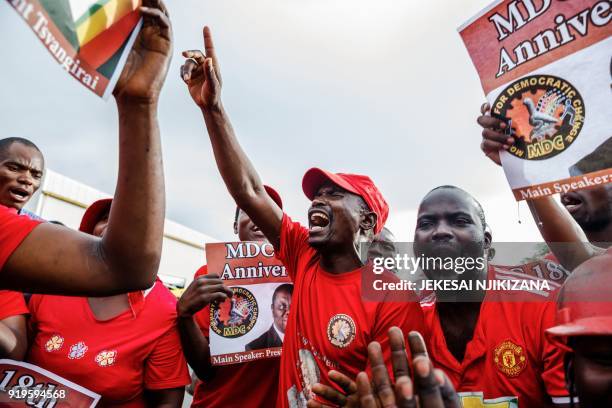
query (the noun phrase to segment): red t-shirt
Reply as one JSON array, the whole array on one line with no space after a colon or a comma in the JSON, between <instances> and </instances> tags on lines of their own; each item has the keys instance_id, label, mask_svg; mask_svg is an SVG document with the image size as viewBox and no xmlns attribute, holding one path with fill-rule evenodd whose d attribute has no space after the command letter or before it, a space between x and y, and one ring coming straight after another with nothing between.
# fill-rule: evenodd
<instances>
[{"instance_id":1,"label":"red t-shirt","mask_svg":"<svg viewBox=\"0 0 612 408\"><path fill-rule=\"evenodd\" d=\"M269 358L237 364L216 367L213 376L204 382L198 381L196 385L193 397L192 407L210 408L243 407L247 408L274 407L276 401L278 386L280 358ZM210 316L210 309L208 306L194 316L204 335L209 338ZM206 265L200 268L195 274L194 279L209 272Z\"/></svg>"},{"instance_id":2,"label":"red t-shirt","mask_svg":"<svg viewBox=\"0 0 612 408\"><path fill-rule=\"evenodd\" d=\"M21 292L17 292L5 290L0 290L0 320L13 316L28 314L29 312L25 302L24 296Z\"/></svg>"},{"instance_id":3,"label":"red t-shirt","mask_svg":"<svg viewBox=\"0 0 612 408\"><path fill-rule=\"evenodd\" d=\"M388 345L388 328L398 325L406 334L411 330L423 331L423 316L418 302L365 302L362 298L362 268L342 274L330 274L319 266L320 256L308 243L308 230L298 223L293 221L285 214L282 220L280 239L280 248L276 252L277 258L283 262L294 283L294 289L281 360L281 372L277 407L305 406L308 399L312 398L311 387L316 382L336 386L328 378L328 371L335 369L353 378L368 366L367 347L370 342L377 341L381 344L390 368L390 351Z\"/></svg>"},{"instance_id":4,"label":"red t-shirt","mask_svg":"<svg viewBox=\"0 0 612 408\"><path fill-rule=\"evenodd\" d=\"M159 280L145 296L142 292L130 293L130 309L106 321L98 320L91 310L87 298L46 295L33 295L30 301L31 322L35 338L28 355L28 361L102 395L102 403L106 406L129 407L145 407L143 393L145 389L155 390L181 387L191 383L182 350L176 324L176 299Z\"/></svg>"},{"instance_id":5,"label":"red t-shirt","mask_svg":"<svg viewBox=\"0 0 612 408\"><path fill-rule=\"evenodd\" d=\"M546 339L545 330L555 324L555 286L551 286L552 292L528 293L488 292L482 305L472 340L467 345L463 361L459 363L448 349L437 311L435 301L422 302L423 309L430 338L429 354L435 367L442 369L447 374L462 397L464 406L483 406L481 401L495 399L499 407L545 407L555 403L569 403L569 394L565 387L563 364L564 352ZM531 273L519 273L520 267L489 266L489 279L534 279ZM501 293L505 302L492 300ZM520 296L520 301L512 301L512 296Z\"/></svg>"},{"instance_id":6,"label":"red t-shirt","mask_svg":"<svg viewBox=\"0 0 612 408\"><path fill-rule=\"evenodd\" d=\"M18 215L15 209L10 208L0 205L0 270L3 268L7 260L10 256L32 230L42 222L40 221L35 221L26 216L22 216Z\"/></svg>"}]
</instances>

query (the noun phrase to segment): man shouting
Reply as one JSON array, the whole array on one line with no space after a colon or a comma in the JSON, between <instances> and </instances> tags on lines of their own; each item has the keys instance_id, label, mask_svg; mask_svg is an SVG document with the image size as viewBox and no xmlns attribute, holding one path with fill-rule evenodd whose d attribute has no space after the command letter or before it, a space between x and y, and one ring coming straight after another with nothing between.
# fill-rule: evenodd
<instances>
[{"instance_id":1,"label":"man shouting","mask_svg":"<svg viewBox=\"0 0 612 408\"><path fill-rule=\"evenodd\" d=\"M382 230L388 214L388 205L372 180L364 175L334 173L314 168L305 173L302 184L303 191L312 202L308 213L309 227L305 227L294 221L280 209L267 194L257 172L240 146L221 101L221 79L219 67L209 28L204 28L205 51L187 51L182 54L188 59L182 67L181 74L194 101L202 111L220 173L237 206L246 212L273 245L277 256L286 267L294 283L293 298L285 335L280 377L278 407L305 406L307 401L315 398L311 387L317 383L330 385L336 370L352 377L367 367L367 344L374 340L380 341L388 362L389 352L387 330L396 324L406 332L421 329L422 313L417 302L363 302L361 280L365 268L359 256L359 244L371 242L374 236Z\"/></svg>"}]
</instances>

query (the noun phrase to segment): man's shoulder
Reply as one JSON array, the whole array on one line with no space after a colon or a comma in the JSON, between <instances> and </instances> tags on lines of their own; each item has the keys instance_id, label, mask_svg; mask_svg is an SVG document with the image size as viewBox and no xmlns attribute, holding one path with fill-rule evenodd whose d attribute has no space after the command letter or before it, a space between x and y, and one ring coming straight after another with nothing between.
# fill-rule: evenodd
<instances>
[{"instance_id":1,"label":"man's shoulder","mask_svg":"<svg viewBox=\"0 0 612 408\"><path fill-rule=\"evenodd\" d=\"M570 274L571 273L560 265L554 256L550 257L547 256L543 258L522 264L509 266L507 265L492 265L495 273L510 276L516 276L520 278L524 278L541 279L546 280L556 286L561 286Z\"/></svg>"},{"instance_id":2,"label":"man's shoulder","mask_svg":"<svg viewBox=\"0 0 612 408\"><path fill-rule=\"evenodd\" d=\"M269 347L276 339L277 337L280 342L280 339L276 333L273 325L271 325L269 329L258 337L252 341L247 344L247 349L257 349Z\"/></svg>"},{"instance_id":3,"label":"man's shoulder","mask_svg":"<svg viewBox=\"0 0 612 408\"><path fill-rule=\"evenodd\" d=\"M312 248L308 243L308 239L309 233L307 228L299 222L293 220L288 214L284 213L283 215L281 227L281 248L284 243L289 243L292 245L296 246Z\"/></svg>"},{"instance_id":4,"label":"man's shoulder","mask_svg":"<svg viewBox=\"0 0 612 408\"><path fill-rule=\"evenodd\" d=\"M542 301L553 300L569 273L559 265L549 260L541 260L521 265L508 266L502 265L491 265L491 270L489 274L489 279L493 280L497 283L489 285L494 288L496 295L507 297L507 300L512 301L524 300L525 301Z\"/></svg>"},{"instance_id":5,"label":"man's shoulder","mask_svg":"<svg viewBox=\"0 0 612 408\"><path fill-rule=\"evenodd\" d=\"M146 312L146 319L152 321L152 324L169 327L173 325L176 319L176 298L169 289L165 286L161 280L157 280L152 288L141 293L144 304L143 312ZM135 304L133 307L137 307Z\"/></svg>"}]
</instances>

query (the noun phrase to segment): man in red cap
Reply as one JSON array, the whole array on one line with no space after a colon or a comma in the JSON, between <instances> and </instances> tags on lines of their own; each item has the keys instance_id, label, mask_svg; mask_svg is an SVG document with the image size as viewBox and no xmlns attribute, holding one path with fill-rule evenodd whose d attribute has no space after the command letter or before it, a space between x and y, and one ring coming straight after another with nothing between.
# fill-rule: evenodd
<instances>
[{"instance_id":1,"label":"man in red cap","mask_svg":"<svg viewBox=\"0 0 612 408\"><path fill-rule=\"evenodd\" d=\"M566 380L570 395L577 395L581 407L612 407L612 249L608 249L604 254L593 258L579 266L566 281L559 294L557 310L557 325L547 330L547 334L560 343L567 352L565 360Z\"/></svg>"},{"instance_id":2,"label":"man in red cap","mask_svg":"<svg viewBox=\"0 0 612 408\"><path fill-rule=\"evenodd\" d=\"M114 90L119 116L119 166L115 202L109 218L108 231L103 238L94 237L49 223L42 223L19 216L7 207L0 205L0 287L28 292L102 296L150 287L156 276L161 254L165 202L161 146L157 121L157 104L170 60L172 44L170 23L165 6L158 0L145 0L140 10L145 21Z\"/></svg>"},{"instance_id":3,"label":"man in red cap","mask_svg":"<svg viewBox=\"0 0 612 408\"><path fill-rule=\"evenodd\" d=\"M179 333L187 361L201 381L197 382L194 390L192 407L217 408L236 406L271 407L275 404L278 386L280 359L274 358L255 360L242 363L215 367L211 364L209 340L210 316L210 303L214 301L220 302L228 299L232 294L231 289L226 286L217 274L209 274L206 264L196 271L193 281L184 292L177 305ZM240 241L266 241L265 236L244 211L237 207L233 227ZM272 187L264 186L266 193L278 207L282 209L282 201L280 196ZM288 315L288 308L281 312Z\"/></svg>"},{"instance_id":4,"label":"man in red cap","mask_svg":"<svg viewBox=\"0 0 612 408\"><path fill-rule=\"evenodd\" d=\"M188 59L181 69L181 74L194 101L202 110L219 170L230 193L240 208L245 211L273 245L277 256L284 264L294 283L293 299L282 353L278 406L285 407L304 406L314 395L312 387L317 383L334 386L330 380L330 370L340 371L352 378L367 367L367 344L375 339L380 342L388 359L389 355L387 330L395 324L406 331L422 329L422 314L417 302L363 302L361 282L364 266L359 255L360 242L370 243L375 234L381 231L388 216L388 206L378 189L369 177L355 174L337 174L314 168L305 173L302 185L304 192L312 202L308 213L309 227L305 228L285 214L267 194L257 173L239 144L221 102L221 84L219 67L209 29L204 27L205 52L188 50L182 54Z\"/></svg>"}]
</instances>

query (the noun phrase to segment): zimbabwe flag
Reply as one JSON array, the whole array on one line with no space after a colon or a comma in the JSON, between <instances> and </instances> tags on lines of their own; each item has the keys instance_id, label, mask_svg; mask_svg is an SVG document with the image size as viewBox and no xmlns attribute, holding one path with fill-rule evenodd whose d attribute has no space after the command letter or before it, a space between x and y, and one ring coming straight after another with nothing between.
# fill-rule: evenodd
<instances>
[{"instance_id":1,"label":"zimbabwe flag","mask_svg":"<svg viewBox=\"0 0 612 408\"><path fill-rule=\"evenodd\" d=\"M30 26L57 61L74 77L97 94L106 98L110 93L121 72L129 51L138 31L137 27L140 19L139 7L142 0L7 0Z\"/></svg>"}]
</instances>

